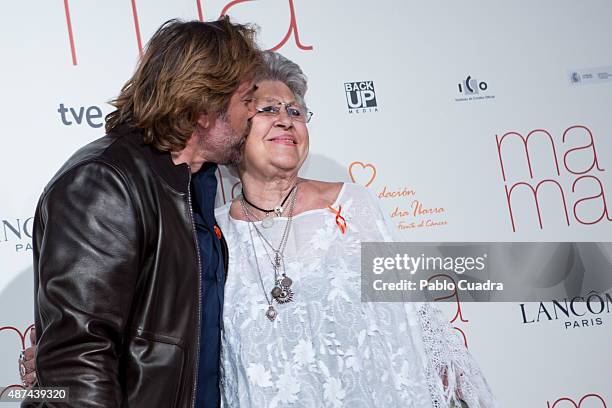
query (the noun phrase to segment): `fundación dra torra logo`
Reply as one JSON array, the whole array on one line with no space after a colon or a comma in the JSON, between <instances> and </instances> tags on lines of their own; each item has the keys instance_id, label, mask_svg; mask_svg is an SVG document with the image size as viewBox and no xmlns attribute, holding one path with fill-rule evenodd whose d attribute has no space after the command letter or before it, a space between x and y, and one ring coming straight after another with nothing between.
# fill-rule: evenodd
<instances>
[{"instance_id":1,"label":"fundaci\u00f3n dra torra logo","mask_svg":"<svg viewBox=\"0 0 612 408\"><path fill-rule=\"evenodd\" d=\"M378 108L375 90L373 81L361 81L357 82L350 82L344 83L345 92L347 101L348 111L350 113L361 113L378 112Z\"/></svg>"}]
</instances>

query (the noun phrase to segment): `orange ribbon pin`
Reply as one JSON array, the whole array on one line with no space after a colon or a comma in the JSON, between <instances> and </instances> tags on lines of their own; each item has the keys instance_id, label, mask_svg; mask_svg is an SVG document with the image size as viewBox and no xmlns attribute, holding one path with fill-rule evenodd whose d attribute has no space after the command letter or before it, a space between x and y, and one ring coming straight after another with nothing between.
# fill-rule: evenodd
<instances>
[{"instance_id":1,"label":"orange ribbon pin","mask_svg":"<svg viewBox=\"0 0 612 408\"><path fill-rule=\"evenodd\" d=\"M216 225L214 225L214 231L218 239L221 239L222 235L220 228Z\"/></svg>"},{"instance_id":2,"label":"orange ribbon pin","mask_svg":"<svg viewBox=\"0 0 612 408\"><path fill-rule=\"evenodd\" d=\"M345 218L341 215L342 207L343 206L339 206L339 209L337 210L330 206L327 207L330 209L335 215L336 213L336 217L335 219L336 223L343 234L345 233L347 226L347 224Z\"/></svg>"}]
</instances>

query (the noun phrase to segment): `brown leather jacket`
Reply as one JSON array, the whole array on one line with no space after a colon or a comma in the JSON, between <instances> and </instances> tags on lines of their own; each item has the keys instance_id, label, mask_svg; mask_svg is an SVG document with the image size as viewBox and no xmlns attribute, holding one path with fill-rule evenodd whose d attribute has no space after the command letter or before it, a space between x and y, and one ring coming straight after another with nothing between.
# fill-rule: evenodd
<instances>
[{"instance_id":1,"label":"brown leather jacket","mask_svg":"<svg viewBox=\"0 0 612 408\"><path fill-rule=\"evenodd\" d=\"M44 406L97 407L194 407L195 389L199 348L201 303L199 254L194 226L189 185L191 174L187 164L174 166L169 153L162 153L143 143L141 132L124 127L80 149L70 158L45 188L37 207L34 224L35 318L38 346L36 365L39 387L69 387L69 405L48 403ZM223 239L224 261L227 269L227 246ZM24 407L37 406L25 401Z\"/></svg>"}]
</instances>

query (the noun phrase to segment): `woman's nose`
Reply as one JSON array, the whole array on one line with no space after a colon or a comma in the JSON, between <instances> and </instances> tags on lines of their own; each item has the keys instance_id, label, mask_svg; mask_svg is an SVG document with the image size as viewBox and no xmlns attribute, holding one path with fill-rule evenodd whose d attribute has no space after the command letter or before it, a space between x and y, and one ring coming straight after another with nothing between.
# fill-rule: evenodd
<instances>
[{"instance_id":1,"label":"woman's nose","mask_svg":"<svg viewBox=\"0 0 612 408\"><path fill-rule=\"evenodd\" d=\"M275 121L275 126L279 126L285 128L290 128L293 124L292 120L291 119L288 114L286 109L280 109Z\"/></svg>"}]
</instances>

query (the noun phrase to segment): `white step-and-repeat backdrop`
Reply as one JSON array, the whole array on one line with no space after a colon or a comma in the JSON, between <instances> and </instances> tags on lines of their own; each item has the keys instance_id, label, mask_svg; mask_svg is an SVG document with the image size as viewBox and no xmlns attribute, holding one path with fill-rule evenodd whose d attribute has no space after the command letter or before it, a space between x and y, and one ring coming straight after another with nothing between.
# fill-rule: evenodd
<instances>
[{"instance_id":1,"label":"white step-and-repeat backdrop","mask_svg":"<svg viewBox=\"0 0 612 408\"><path fill-rule=\"evenodd\" d=\"M237 21L258 23L262 48L278 50L301 65L309 78L308 103L315 115L310 125L311 151L303 176L328 180L356 181L372 190L405 241L612 241L612 137L612 3L607 0L580 2L566 0L429 2L378 0L323 1L319 0L107 0L103 2L58 0L3 3L0 121L0 387L18 383L17 357L33 321L31 230L36 201L47 181L75 149L103 135L103 118L112 108L107 104L131 74L143 45L161 23L171 18L211 20L226 12ZM552 314L554 299L539 303L461 303L444 305L454 326L479 361L503 407L514 408L599 408L612 406L612 318L610 301L602 308L579 308L570 316ZM218 193L218 204L224 203L240 190L224 170Z\"/></svg>"}]
</instances>

